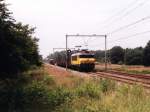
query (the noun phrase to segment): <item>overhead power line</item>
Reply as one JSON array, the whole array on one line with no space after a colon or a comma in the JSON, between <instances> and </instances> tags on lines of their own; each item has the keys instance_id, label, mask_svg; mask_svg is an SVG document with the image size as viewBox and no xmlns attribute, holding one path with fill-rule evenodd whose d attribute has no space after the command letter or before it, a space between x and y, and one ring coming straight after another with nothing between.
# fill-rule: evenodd
<instances>
[{"instance_id":1,"label":"overhead power line","mask_svg":"<svg viewBox=\"0 0 150 112\"><path fill-rule=\"evenodd\" d=\"M110 16L112 17L107 18L104 23L112 20L114 21L114 18L118 17L118 15L122 14L124 12L130 7L131 7L136 4L139 0L134 0L134 1L127 5L127 7L126 7L120 11L116 13L117 14Z\"/></svg>"},{"instance_id":2,"label":"overhead power line","mask_svg":"<svg viewBox=\"0 0 150 112\"><path fill-rule=\"evenodd\" d=\"M110 43L114 42L118 42L118 41L126 39L137 36L145 34L150 33L150 30L146 31L143 32L137 33L127 36L123 37L113 40L108 40L108 45L110 45ZM95 45L90 45L90 48L92 46L93 47L97 46L101 46L105 43L103 42L100 43Z\"/></svg>"},{"instance_id":3,"label":"overhead power line","mask_svg":"<svg viewBox=\"0 0 150 112\"><path fill-rule=\"evenodd\" d=\"M137 33L127 36L119 38L118 39L109 41L110 42L115 42L121 40L128 39L128 38L137 36L145 34L150 33L150 30L146 31L138 33Z\"/></svg>"},{"instance_id":4,"label":"overhead power line","mask_svg":"<svg viewBox=\"0 0 150 112\"><path fill-rule=\"evenodd\" d=\"M105 21L104 23L109 23L103 26L103 28L105 28L109 26L111 25L109 24L112 24L116 22L118 22L118 20L120 20L127 16L135 10L144 5L148 0L145 0L139 4L135 5L137 6L132 8L132 6L133 6L137 3L139 3L137 2L142 0L136 0L132 2L130 3L132 4L130 4L126 7L113 16L112 16ZM121 15L123 16L118 16ZM127 13L126 11L127 9ZM128 10L129 9L131 10ZM108 22L109 21L111 22Z\"/></svg>"},{"instance_id":5,"label":"overhead power line","mask_svg":"<svg viewBox=\"0 0 150 112\"><path fill-rule=\"evenodd\" d=\"M122 13L123 15L117 18L114 20L116 21L120 20L124 18L130 14L137 9L142 6L146 4L145 3L149 1L150 0L145 0L139 4L135 7L134 7L130 10L129 10L125 13L123 14L123 11Z\"/></svg>"},{"instance_id":6,"label":"overhead power line","mask_svg":"<svg viewBox=\"0 0 150 112\"><path fill-rule=\"evenodd\" d=\"M129 7L128 7L121 11L120 12L121 15L119 16L117 16L113 19L111 20L113 21L107 22L106 21L107 24L101 28L106 29L108 27L113 25L113 24L118 22L119 21L120 21L126 17L134 11L140 7L143 7L141 6L145 5L146 2L149 2L149 0L145 0L141 2L141 0L140 1L140 3L132 7L131 6L135 4L137 4L135 3L139 1L140 0L136 0L130 4ZM117 14L119 15L119 13ZM131 7L131 8L130 9L130 7ZM129 10L128 11L128 9L129 9ZM127 10L127 11L126 12L126 10ZM106 32L106 31L105 30L105 32Z\"/></svg>"},{"instance_id":7,"label":"overhead power line","mask_svg":"<svg viewBox=\"0 0 150 112\"><path fill-rule=\"evenodd\" d=\"M125 29L130 27L131 26L135 25L146 20L150 19L150 16L147 16L143 18L134 22L127 25L126 25L114 30L114 31L107 33L107 35L109 35L117 32Z\"/></svg>"}]
</instances>

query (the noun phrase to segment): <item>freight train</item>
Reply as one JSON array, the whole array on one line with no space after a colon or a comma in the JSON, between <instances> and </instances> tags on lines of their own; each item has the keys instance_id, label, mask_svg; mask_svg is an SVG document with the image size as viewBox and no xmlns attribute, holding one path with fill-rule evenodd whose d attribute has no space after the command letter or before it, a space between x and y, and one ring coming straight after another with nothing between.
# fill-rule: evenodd
<instances>
[{"instance_id":1,"label":"freight train","mask_svg":"<svg viewBox=\"0 0 150 112\"><path fill-rule=\"evenodd\" d=\"M66 65L67 64L69 68L75 69L81 71L90 71L94 70L95 66L95 62L94 53L87 50L75 51L68 50L67 53L67 60L66 58L66 54L65 52L61 52L61 56L60 54L58 55L57 56L54 60L55 60L55 64L59 66L65 67Z\"/></svg>"}]
</instances>

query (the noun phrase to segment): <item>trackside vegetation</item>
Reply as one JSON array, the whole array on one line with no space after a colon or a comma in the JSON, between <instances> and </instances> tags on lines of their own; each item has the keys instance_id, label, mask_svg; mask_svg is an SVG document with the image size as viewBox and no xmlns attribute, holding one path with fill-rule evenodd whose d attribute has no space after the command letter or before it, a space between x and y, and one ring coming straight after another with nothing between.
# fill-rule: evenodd
<instances>
[{"instance_id":1,"label":"trackside vegetation","mask_svg":"<svg viewBox=\"0 0 150 112\"><path fill-rule=\"evenodd\" d=\"M1 81L0 94L1 95L0 100L0 107L1 111L5 112L9 111L10 112L35 112L33 111L40 112L150 112L150 95L144 91L142 87L137 85L133 86L126 85L126 84L122 85L118 85L113 81L106 79L83 78L75 76L67 76L62 78L64 79L60 81L61 77L56 77L52 74L48 74L43 68L38 69L25 72L23 76L17 80L11 80L14 85L3 85L3 81Z\"/></svg>"}]
</instances>

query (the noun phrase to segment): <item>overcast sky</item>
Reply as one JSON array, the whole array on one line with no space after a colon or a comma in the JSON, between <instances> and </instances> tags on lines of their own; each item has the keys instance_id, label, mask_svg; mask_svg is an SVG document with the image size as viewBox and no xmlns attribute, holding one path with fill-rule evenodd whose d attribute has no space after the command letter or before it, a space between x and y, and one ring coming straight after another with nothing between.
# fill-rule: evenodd
<instances>
[{"instance_id":1,"label":"overcast sky","mask_svg":"<svg viewBox=\"0 0 150 112\"><path fill-rule=\"evenodd\" d=\"M35 33L36 37L40 39L39 44L40 52L44 57L53 52L53 48L60 47L65 47L65 35L68 34L106 34L115 30L121 27L129 24L139 20L147 16L150 16L150 0L6 0L6 2L12 4L8 7L13 13L13 17L18 21L20 21L26 24L30 24L32 26L37 28ZM150 33L145 33L140 35L129 37L132 35L146 31L150 31L150 18L140 23L119 31L108 36L108 49L116 45L119 45L125 48L129 47L133 48L139 46L145 46L150 38ZM73 47L77 45L81 45L84 46L88 44L88 49L104 49L104 38L76 38L74 37L69 39L69 47Z\"/></svg>"}]
</instances>

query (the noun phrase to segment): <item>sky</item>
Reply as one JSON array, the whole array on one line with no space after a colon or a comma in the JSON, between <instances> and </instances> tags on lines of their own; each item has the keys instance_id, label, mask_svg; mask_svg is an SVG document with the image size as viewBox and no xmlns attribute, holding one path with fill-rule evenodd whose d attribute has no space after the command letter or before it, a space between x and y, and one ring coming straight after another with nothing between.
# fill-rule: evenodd
<instances>
[{"instance_id":1,"label":"sky","mask_svg":"<svg viewBox=\"0 0 150 112\"><path fill-rule=\"evenodd\" d=\"M7 7L13 12L13 17L19 22L23 22L24 24L28 24L33 27L36 27L35 35L39 40L39 50L41 54L45 57L51 53L53 53L53 48L65 48L65 34L92 34L107 35L108 40L108 49L109 49L116 45L121 46L124 48L132 48L140 46L145 46L150 39L150 18L136 24L113 33L112 32L122 27L135 22L144 18L150 16L150 0L6 0L6 4L7 3L11 4ZM77 37L70 37L68 40L68 44L69 48L73 48L78 45L80 45L84 48L87 48L91 50L95 50L104 49L104 38L87 37L83 38Z\"/></svg>"}]
</instances>

